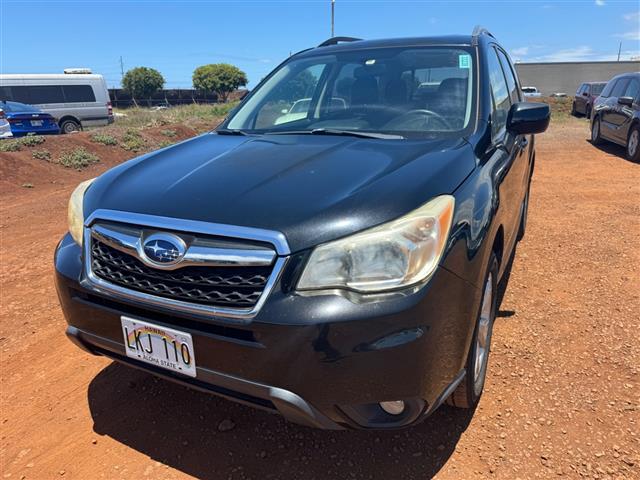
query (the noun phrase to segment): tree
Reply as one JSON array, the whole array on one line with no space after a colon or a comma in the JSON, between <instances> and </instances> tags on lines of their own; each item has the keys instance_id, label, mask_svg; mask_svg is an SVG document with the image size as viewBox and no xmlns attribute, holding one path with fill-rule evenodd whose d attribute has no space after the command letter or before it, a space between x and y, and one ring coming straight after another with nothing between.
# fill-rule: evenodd
<instances>
[{"instance_id":1,"label":"tree","mask_svg":"<svg viewBox=\"0 0 640 480\"><path fill-rule=\"evenodd\" d=\"M165 81L162 75L156 69L145 67L137 67L127 71L122 80L122 85L125 90L130 93L137 107L136 98L145 98L149 99L154 93L163 88Z\"/></svg>"},{"instance_id":2,"label":"tree","mask_svg":"<svg viewBox=\"0 0 640 480\"><path fill-rule=\"evenodd\" d=\"M229 64L221 63L219 64L210 64L201 66L195 69L192 79L194 88L206 92L213 92L224 102L226 102L230 93L242 86L245 86L248 82L246 74L238 68Z\"/></svg>"}]
</instances>

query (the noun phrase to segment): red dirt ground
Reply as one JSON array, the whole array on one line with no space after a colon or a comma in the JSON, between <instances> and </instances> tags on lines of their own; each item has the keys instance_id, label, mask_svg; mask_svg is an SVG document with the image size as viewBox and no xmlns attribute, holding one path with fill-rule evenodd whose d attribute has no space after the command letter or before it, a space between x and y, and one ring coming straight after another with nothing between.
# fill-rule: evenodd
<instances>
[{"instance_id":1,"label":"red dirt ground","mask_svg":"<svg viewBox=\"0 0 640 480\"><path fill-rule=\"evenodd\" d=\"M573 119L552 125L549 132L538 137L538 159L533 184L527 236L518 249L510 282L496 323L486 391L474 415L444 406L418 428L390 433L317 431L287 423L281 418L171 384L80 351L64 337L65 325L52 283L52 251L66 229L66 206L69 193L79 181L96 175L131 155L118 147L95 147L85 134L47 139L41 146L56 154L71 140L97 152L102 162L78 173L31 157L29 151L0 154L1 318L0 327L1 379L1 474L8 479L96 478L313 479L338 478L391 479L551 478L640 479L640 377L640 166L624 160L622 148L591 146L585 121ZM194 133L179 126L181 138Z\"/></svg>"}]
</instances>

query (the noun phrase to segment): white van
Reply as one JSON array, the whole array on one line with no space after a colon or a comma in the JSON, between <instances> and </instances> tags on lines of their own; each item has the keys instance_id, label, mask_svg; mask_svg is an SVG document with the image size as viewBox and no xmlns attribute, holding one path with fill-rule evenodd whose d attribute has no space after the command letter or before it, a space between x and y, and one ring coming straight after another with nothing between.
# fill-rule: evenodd
<instances>
[{"instance_id":1,"label":"white van","mask_svg":"<svg viewBox=\"0 0 640 480\"><path fill-rule=\"evenodd\" d=\"M106 83L102 75L92 74L0 74L0 100L13 101L33 105L57 118L62 134L80 130L85 127L102 126L113 122L113 113Z\"/></svg>"}]
</instances>

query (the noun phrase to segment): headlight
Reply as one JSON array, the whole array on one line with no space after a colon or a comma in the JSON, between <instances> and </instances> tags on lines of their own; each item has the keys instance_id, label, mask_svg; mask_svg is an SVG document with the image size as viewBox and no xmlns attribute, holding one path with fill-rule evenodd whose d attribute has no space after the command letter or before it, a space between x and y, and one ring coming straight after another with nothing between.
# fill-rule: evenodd
<instances>
[{"instance_id":1,"label":"headlight","mask_svg":"<svg viewBox=\"0 0 640 480\"><path fill-rule=\"evenodd\" d=\"M84 223L83 206L84 194L87 189L95 179L95 178L80 183L73 192L70 198L68 206L68 217L69 231L72 237L78 245L82 246L83 240L83 227Z\"/></svg>"},{"instance_id":2,"label":"headlight","mask_svg":"<svg viewBox=\"0 0 640 480\"><path fill-rule=\"evenodd\" d=\"M445 195L437 197L421 207L402 217L393 221L348 237L316 247L310 257L298 284L298 290L341 288L364 292L377 292L409 286L419 283L432 274L439 262L447 241L454 211L454 197Z\"/></svg>"}]
</instances>

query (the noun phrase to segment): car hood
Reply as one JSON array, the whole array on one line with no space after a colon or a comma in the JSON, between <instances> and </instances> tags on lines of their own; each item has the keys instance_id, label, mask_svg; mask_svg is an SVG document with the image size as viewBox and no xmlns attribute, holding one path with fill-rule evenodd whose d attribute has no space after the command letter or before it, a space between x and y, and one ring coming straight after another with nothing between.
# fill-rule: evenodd
<instances>
[{"instance_id":1,"label":"car hood","mask_svg":"<svg viewBox=\"0 0 640 480\"><path fill-rule=\"evenodd\" d=\"M453 192L475 167L474 155L468 143L460 138L444 140L383 140L336 136L298 135L225 136L209 133L182 143L129 161L107 172L97 179L87 192L84 203L85 217L98 208L273 230L284 233L292 252L308 248L396 218L416 208L435 196Z\"/></svg>"}]
</instances>

